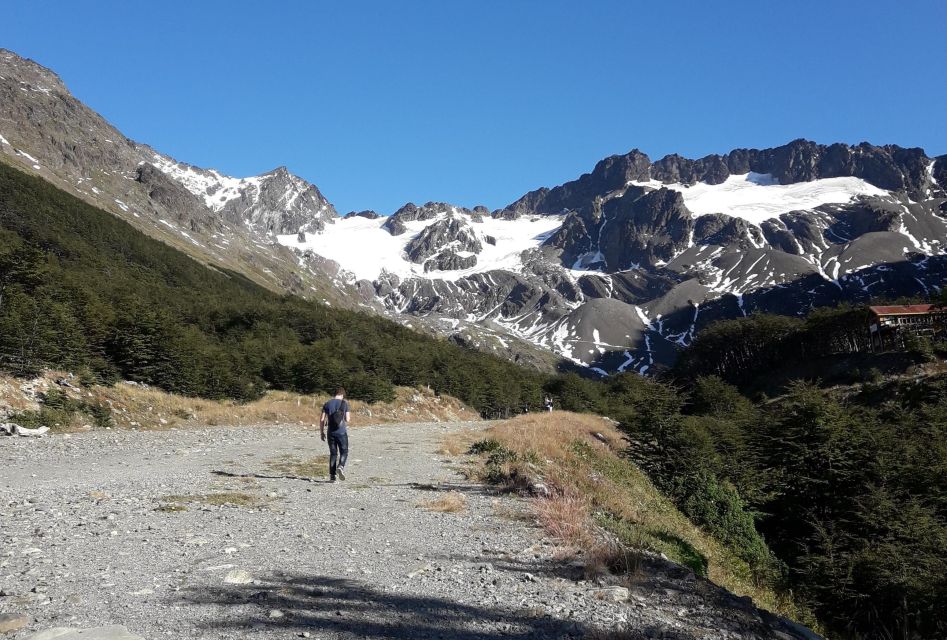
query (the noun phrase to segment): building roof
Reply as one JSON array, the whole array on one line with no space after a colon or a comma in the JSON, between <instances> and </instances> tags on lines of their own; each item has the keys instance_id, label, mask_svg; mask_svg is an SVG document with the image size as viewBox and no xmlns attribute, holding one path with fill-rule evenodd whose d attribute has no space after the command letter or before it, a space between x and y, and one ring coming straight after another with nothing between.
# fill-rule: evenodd
<instances>
[{"instance_id":1,"label":"building roof","mask_svg":"<svg viewBox=\"0 0 947 640\"><path fill-rule=\"evenodd\" d=\"M869 306L871 312L878 316L887 315L908 315L927 314L939 309L935 309L935 305L931 304L918 304L914 305L898 305L876 306Z\"/></svg>"}]
</instances>

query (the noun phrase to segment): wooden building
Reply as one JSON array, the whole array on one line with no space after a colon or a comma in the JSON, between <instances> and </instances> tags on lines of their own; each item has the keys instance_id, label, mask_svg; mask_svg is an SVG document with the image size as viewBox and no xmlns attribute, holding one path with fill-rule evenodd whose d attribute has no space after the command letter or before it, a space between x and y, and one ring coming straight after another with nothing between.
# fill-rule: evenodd
<instances>
[{"instance_id":1,"label":"wooden building","mask_svg":"<svg viewBox=\"0 0 947 640\"><path fill-rule=\"evenodd\" d=\"M871 313L869 324L869 331L872 349L879 350L903 347L904 334L909 332L915 335L928 337L933 340L947 339L947 307L930 304L917 304L915 305L893 305L868 307Z\"/></svg>"}]
</instances>

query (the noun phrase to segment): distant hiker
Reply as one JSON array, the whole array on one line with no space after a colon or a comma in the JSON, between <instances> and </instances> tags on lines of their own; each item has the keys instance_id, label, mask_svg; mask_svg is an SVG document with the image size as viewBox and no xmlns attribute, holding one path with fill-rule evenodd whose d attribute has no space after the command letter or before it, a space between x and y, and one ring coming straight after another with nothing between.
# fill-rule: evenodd
<instances>
[{"instance_id":1,"label":"distant hiker","mask_svg":"<svg viewBox=\"0 0 947 640\"><path fill-rule=\"evenodd\" d=\"M328 425L328 444L330 452L329 470L330 474L330 482L335 482L337 477L342 480L346 479L344 469L347 459L349 447L347 429L351 416L348 403L344 398L345 394L344 388L340 387L336 390L335 396L324 404L320 421L321 441L327 441L326 429Z\"/></svg>"},{"instance_id":2,"label":"distant hiker","mask_svg":"<svg viewBox=\"0 0 947 640\"><path fill-rule=\"evenodd\" d=\"M544 405L546 409L549 413L553 411L553 401L551 397L547 396L546 396L544 400Z\"/></svg>"}]
</instances>

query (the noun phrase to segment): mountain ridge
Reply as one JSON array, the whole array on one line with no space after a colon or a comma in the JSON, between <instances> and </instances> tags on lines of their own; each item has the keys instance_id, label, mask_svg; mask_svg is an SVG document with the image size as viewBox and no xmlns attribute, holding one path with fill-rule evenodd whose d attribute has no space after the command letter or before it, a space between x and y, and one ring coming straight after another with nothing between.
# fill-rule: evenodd
<instances>
[{"instance_id":1,"label":"mountain ridge","mask_svg":"<svg viewBox=\"0 0 947 640\"><path fill-rule=\"evenodd\" d=\"M590 172L556 186L533 189L502 209L468 208L442 202L408 203L387 217L368 210L341 217L316 186L280 167L259 176L235 178L179 161L130 140L70 94L56 73L5 50L0 55L0 158L39 175L208 264L236 270L266 287L383 315L407 325L542 368L554 366L555 359L594 374L631 370L646 373L668 365L709 319L772 310L796 316L819 304L869 301L876 295L931 295L943 285L942 259L947 241L947 156L928 157L923 149L886 145L819 144L801 138L770 149L737 149L692 160L672 153L654 161L638 149L601 159Z\"/></svg>"}]
</instances>

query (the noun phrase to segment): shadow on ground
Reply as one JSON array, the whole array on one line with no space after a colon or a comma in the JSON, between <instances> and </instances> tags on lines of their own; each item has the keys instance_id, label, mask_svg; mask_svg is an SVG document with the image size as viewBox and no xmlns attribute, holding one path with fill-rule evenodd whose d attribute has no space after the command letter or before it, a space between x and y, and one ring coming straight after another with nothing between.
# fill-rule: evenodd
<instances>
[{"instance_id":1,"label":"shadow on ground","mask_svg":"<svg viewBox=\"0 0 947 640\"><path fill-rule=\"evenodd\" d=\"M443 482L429 483L410 482L403 485L397 485L393 484L388 486L405 486L419 491L442 492L456 492L465 494L476 495L493 496L500 495L500 492L494 488L483 484L467 483L448 481Z\"/></svg>"},{"instance_id":2,"label":"shadow on ground","mask_svg":"<svg viewBox=\"0 0 947 640\"><path fill-rule=\"evenodd\" d=\"M295 574L276 574L251 585L200 586L186 593L185 603L200 605L214 605L228 610L216 615L214 622L202 624L202 628L228 632L260 627L301 633L307 631L313 636L401 639L446 638L461 640L486 640L498 638L566 638L583 636L587 630L574 622L524 611L516 612L459 603L438 597L379 590L370 585L353 580ZM273 610L281 611L282 617L270 617Z\"/></svg>"}]
</instances>

